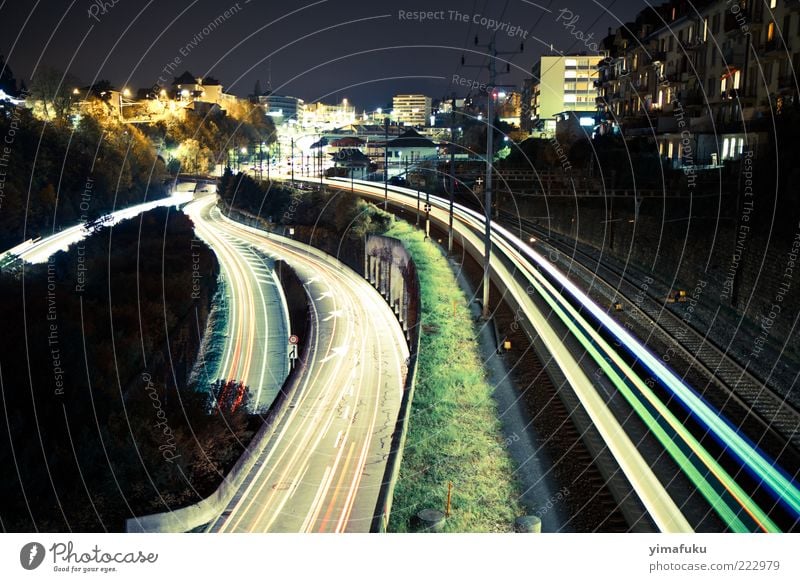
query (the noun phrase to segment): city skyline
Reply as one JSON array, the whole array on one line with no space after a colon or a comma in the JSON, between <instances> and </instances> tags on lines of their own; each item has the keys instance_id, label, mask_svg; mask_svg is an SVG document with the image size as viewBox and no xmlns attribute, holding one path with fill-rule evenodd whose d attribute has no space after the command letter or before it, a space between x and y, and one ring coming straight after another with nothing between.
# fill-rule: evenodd
<instances>
[{"instance_id":1,"label":"city skyline","mask_svg":"<svg viewBox=\"0 0 800 582\"><path fill-rule=\"evenodd\" d=\"M595 41L607 34L607 29L633 18L643 4L634 0L619 1L602 8L591 2L567 12L553 2L460 3L459 7L416 1L400 7L387 2L372 3L367 10L356 2L323 1L288 7L280 11L244 1L223 3L206 0L168 7L147 5L143 8L124 2L108 3L104 11L98 3L77 4L59 0L43 6L6 5L0 29L0 52L18 77L27 80L43 64L67 71L87 84L102 79L133 88L148 87L189 70L195 75L217 77L229 91L242 97L252 92L258 80L265 89L270 78L273 91L313 101L337 102L346 97L361 109L384 107L395 94L422 93L435 99L468 92L453 84L453 74L485 81L485 72L460 65L463 54L469 64L486 62L486 51L474 46L474 36L487 43L495 27L499 49L515 50L524 41L525 53L510 57L511 71L501 82L520 86L541 54L557 53L592 52ZM445 19L415 20L400 15L422 9L442 12ZM508 34L514 25L528 34ZM460 19L457 15L474 15L478 18Z\"/></svg>"}]
</instances>

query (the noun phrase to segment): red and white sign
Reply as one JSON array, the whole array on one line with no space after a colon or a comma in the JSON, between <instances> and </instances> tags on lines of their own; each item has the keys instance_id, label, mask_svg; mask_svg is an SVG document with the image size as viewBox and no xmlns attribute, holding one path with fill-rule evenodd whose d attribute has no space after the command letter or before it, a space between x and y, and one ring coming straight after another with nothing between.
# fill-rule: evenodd
<instances>
[{"instance_id":1,"label":"red and white sign","mask_svg":"<svg viewBox=\"0 0 800 582\"><path fill-rule=\"evenodd\" d=\"M296 335L290 335L289 339L289 343L292 344L298 344L299 342L299 337Z\"/></svg>"}]
</instances>

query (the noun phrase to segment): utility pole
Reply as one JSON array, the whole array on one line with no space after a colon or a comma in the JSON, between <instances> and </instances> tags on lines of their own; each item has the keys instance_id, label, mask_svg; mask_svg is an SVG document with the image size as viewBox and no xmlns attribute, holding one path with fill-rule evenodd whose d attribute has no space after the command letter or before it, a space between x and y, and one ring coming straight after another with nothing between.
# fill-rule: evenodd
<instances>
[{"instance_id":1,"label":"utility pole","mask_svg":"<svg viewBox=\"0 0 800 582\"><path fill-rule=\"evenodd\" d=\"M451 115L451 142L449 147L450 151L450 181L449 204L449 219L448 242L448 253L452 253L453 247L453 225L454 203L455 177L455 132L456 110L456 100L455 93L453 93Z\"/></svg>"},{"instance_id":2,"label":"utility pole","mask_svg":"<svg viewBox=\"0 0 800 582\"><path fill-rule=\"evenodd\" d=\"M490 315L489 301L490 297L490 266L492 245L491 240L492 198L493 147L494 113L494 104L497 74L496 65L498 56L517 54L525 49L521 43L519 51L503 52L498 52L496 45L496 33L493 33L488 44L483 45L479 44L477 34L475 38L475 46L486 48L489 59L489 75L486 118L487 128L486 172L485 183L484 210L485 223L484 236L484 269L482 287L482 319L489 319ZM466 65L462 55L462 66L482 68L482 66L474 65ZM510 64L507 64L506 72L510 72Z\"/></svg>"},{"instance_id":3,"label":"utility pole","mask_svg":"<svg viewBox=\"0 0 800 582\"><path fill-rule=\"evenodd\" d=\"M430 188L426 187L426 197L425 210L426 216L425 231L425 235L424 240L428 240L430 237L430 213L431 209L430 200Z\"/></svg>"},{"instance_id":4,"label":"utility pole","mask_svg":"<svg viewBox=\"0 0 800 582\"><path fill-rule=\"evenodd\" d=\"M388 156L388 149L389 127L390 121L389 117L385 117L384 122L385 133L384 156L384 192L385 196L384 201L384 211L388 210L388 169L389 165Z\"/></svg>"}]
</instances>

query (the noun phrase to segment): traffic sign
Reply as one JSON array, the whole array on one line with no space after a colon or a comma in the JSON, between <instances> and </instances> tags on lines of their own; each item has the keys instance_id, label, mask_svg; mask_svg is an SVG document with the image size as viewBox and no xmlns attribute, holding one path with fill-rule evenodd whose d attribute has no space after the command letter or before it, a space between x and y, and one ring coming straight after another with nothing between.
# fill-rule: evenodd
<instances>
[{"instance_id":1,"label":"traffic sign","mask_svg":"<svg viewBox=\"0 0 800 582\"><path fill-rule=\"evenodd\" d=\"M299 338L298 336L293 334L294 335L290 335L289 339L289 343L293 345L295 345L299 343Z\"/></svg>"},{"instance_id":2,"label":"traffic sign","mask_svg":"<svg viewBox=\"0 0 800 582\"><path fill-rule=\"evenodd\" d=\"M298 347L296 343L289 345L289 359L290 359L294 360L298 358Z\"/></svg>"}]
</instances>

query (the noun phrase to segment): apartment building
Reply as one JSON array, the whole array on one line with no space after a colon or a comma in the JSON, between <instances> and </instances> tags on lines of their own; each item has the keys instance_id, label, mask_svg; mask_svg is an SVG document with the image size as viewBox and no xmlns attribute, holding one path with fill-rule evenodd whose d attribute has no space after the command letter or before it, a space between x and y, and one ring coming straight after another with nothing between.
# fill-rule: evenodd
<instances>
[{"instance_id":1,"label":"apartment building","mask_svg":"<svg viewBox=\"0 0 800 582\"><path fill-rule=\"evenodd\" d=\"M393 105L394 117L398 122L408 126L417 127L423 127L429 124L432 106L432 101L430 97L418 94L407 94L403 95L396 95L393 99Z\"/></svg>"},{"instance_id":2,"label":"apartment building","mask_svg":"<svg viewBox=\"0 0 800 582\"><path fill-rule=\"evenodd\" d=\"M597 91L595 82L598 78L598 65L603 56L579 54L580 55L554 55L542 56L539 62L533 66L531 84L526 92L531 103L530 111L531 127L546 134L555 133L556 115L567 111L587 112L595 110Z\"/></svg>"},{"instance_id":3,"label":"apartment building","mask_svg":"<svg viewBox=\"0 0 800 582\"><path fill-rule=\"evenodd\" d=\"M662 156L674 165L713 165L742 156L746 149L757 151L759 140L765 139L771 115L798 103L796 71L800 65L800 2L796 0L710 0L690 2L678 0L639 12L635 21L609 33L600 45L605 55L598 67L598 110L603 119L603 131L618 131L627 136L644 135L655 136Z\"/></svg>"}]
</instances>

